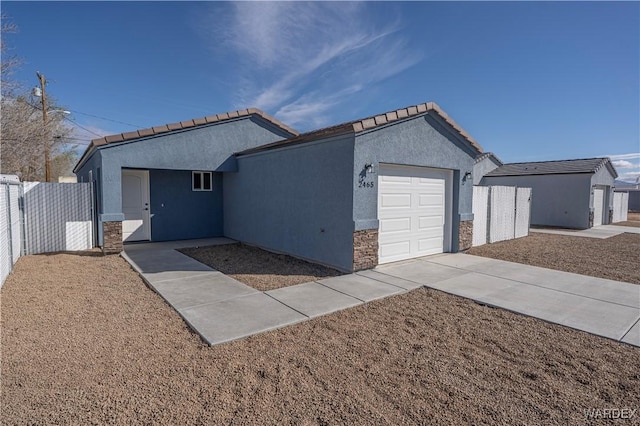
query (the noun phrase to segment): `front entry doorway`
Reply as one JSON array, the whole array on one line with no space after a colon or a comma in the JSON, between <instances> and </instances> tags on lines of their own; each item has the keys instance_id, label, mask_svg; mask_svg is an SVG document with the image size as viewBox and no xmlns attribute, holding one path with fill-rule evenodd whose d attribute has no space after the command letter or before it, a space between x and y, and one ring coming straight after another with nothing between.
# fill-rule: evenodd
<instances>
[{"instance_id":1,"label":"front entry doorway","mask_svg":"<svg viewBox=\"0 0 640 426\"><path fill-rule=\"evenodd\" d=\"M148 170L134 170L126 169L122 171L122 211L124 215L124 220L122 225L123 235L123 241L127 242L138 241L147 241L151 239L150 224L150 217L149 176Z\"/></svg>"}]
</instances>

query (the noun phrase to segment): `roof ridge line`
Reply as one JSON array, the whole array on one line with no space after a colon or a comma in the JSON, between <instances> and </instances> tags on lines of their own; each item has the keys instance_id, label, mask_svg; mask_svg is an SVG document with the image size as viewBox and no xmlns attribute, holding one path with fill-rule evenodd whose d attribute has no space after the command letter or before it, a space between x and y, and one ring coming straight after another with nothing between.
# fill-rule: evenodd
<instances>
[{"instance_id":1,"label":"roof ridge line","mask_svg":"<svg viewBox=\"0 0 640 426\"><path fill-rule=\"evenodd\" d=\"M504 163L505 166L508 165L523 164L542 163L558 162L567 161L575 161L594 160L599 159L597 160L602 160L602 162L606 162L606 160L610 160L609 157L592 157L588 158L567 159L557 160L550 160L528 161L514 162L508 163Z\"/></svg>"},{"instance_id":2,"label":"roof ridge line","mask_svg":"<svg viewBox=\"0 0 640 426\"><path fill-rule=\"evenodd\" d=\"M452 127L462 136L470 142L478 151L482 152L483 150L479 143L452 118L435 102L427 102L406 107L380 114L353 121L352 123L353 129L356 133L368 130L382 125L389 124L408 118L426 113L430 111L434 111L446 122Z\"/></svg>"},{"instance_id":3,"label":"roof ridge line","mask_svg":"<svg viewBox=\"0 0 640 426\"><path fill-rule=\"evenodd\" d=\"M184 120L179 122L159 125L127 132L110 135L94 139L90 142L95 146L111 143L122 142L143 137L153 136L178 130L186 129L212 123L220 122L235 118L253 115L257 115L295 136L299 135L298 131L265 113L261 110L257 108L252 107L247 109L243 109L216 114L198 118Z\"/></svg>"}]
</instances>

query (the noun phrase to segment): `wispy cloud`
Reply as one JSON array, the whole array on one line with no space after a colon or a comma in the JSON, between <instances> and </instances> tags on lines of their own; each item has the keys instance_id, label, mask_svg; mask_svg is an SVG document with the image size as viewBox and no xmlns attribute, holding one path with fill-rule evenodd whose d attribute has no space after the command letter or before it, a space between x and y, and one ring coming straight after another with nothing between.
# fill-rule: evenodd
<instances>
[{"instance_id":1,"label":"wispy cloud","mask_svg":"<svg viewBox=\"0 0 640 426\"><path fill-rule=\"evenodd\" d=\"M636 164L631 163L630 161L624 160L616 160L611 163L617 168L634 168L639 166Z\"/></svg>"},{"instance_id":2,"label":"wispy cloud","mask_svg":"<svg viewBox=\"0 0 640 426\"><path fill-rule=\"evenodd\" d=\"M401 23L398 18L388 23L377 23L369 9L371 5L364 2L234 2L214 6L216 14L215 23L227 22L213 33L213 42L217 50L223 49L238 66L238 73L235 97L237 106L255 106L270 112L289 124L303 127L323 125L328 120L333 107L348 100L350 96L403 71L420 61L423 57L401 34Z\"/></svg>"},{"instance_id":3,"label":"wispy cloud","mask_svg":"<svg viewBox=\"0 0 640 426\"><path fill-rule=\"evenodd\" d=\"M640 175L640 152L635 153L619 154L611 155L607 155L612 161L612 163L617 170L619 175L618 179L623 181L635 183Z\"/></svg>"},{"instance_id":4,"label":"wispy cloud","mask_svg":"<svg viewBox=\"0 0 640 426\"><path fill-rule=\"evenodd\" d=\"M611 155L606 155L606 157L609 157L612 161L621 160L639 160L640 162L640 152L636 152L638 153L619 154Z\"/></svg>"}]
</instances>

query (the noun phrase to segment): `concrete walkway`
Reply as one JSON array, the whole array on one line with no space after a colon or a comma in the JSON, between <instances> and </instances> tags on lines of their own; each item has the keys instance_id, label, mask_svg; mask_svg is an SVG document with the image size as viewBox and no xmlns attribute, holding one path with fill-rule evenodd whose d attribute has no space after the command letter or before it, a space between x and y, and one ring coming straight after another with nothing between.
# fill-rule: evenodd
<instances>
[{"instance_id":1,"label":"concrete walkway","mask_svg":"<svg viewBox=\"0 0 640 426\"><path fill-rule=\"evenodd\" d=\"M640 228L636 227L609 225L602 225L583 230L571 230L544 228L531 228L530 231L532 232L554 234L581 237L605 239L624 233L629 233L640 234Z\"/></svg>"},{"instance_id":2,"label":"concrete walkway","mask_svg":"<svg viewBox=\"0 0 640 426\"><path fill-rule=\"evenodd\" d=\"M375 269L262 292L237 281L174 250L180 247L232 243L227 238L177 242L127 245L122 255L141 275L146 282L167 301L208 344L214 345L292 324L385 297L425 286L472 299L482 303L521 313L635 345L640 347L640 286L462 254L445 254L380 266Z\"/></svg>"}]
</instances>

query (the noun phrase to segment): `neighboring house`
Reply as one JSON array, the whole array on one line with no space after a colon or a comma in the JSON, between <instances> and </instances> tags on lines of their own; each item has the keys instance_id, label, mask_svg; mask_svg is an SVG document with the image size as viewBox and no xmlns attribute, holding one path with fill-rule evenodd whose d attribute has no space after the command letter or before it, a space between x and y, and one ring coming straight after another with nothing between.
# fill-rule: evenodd
<instances>
[{"instance_id":1,"label":"neighboring house","mask_svg":"<svg viewBox=\"0 0 640 426\"><path fill-rule=\"evenodd\" d=\"M108 137L93 142L75 168L80 180L96 180L99 217L102 231L99 240L103 248L118 250L122 240L156 241L223 236L349 271L371 268L377 264L443 252L454 252L471 247L473 220L472 207L474 159L482 152L481 147L434 103L426 103L300 135L293 130L255 109L228 114L210 124L206 119L161 128L163 133L147 130Z\"/></svg>"},{"instance_id":2,"label":"neighboring house","mask_svg":"<svg viewBox=\"0 0 640 426\"><path fill-rule=\"evenodd\" d=\"M485 186L494 185L502 185L532 188L531 225L549 226L583 229L612 222L613 185L617 174L609 158L593 158L568 160L505 164L489 172L481 179L480 184Z\"/></svg>"},{"instance_id":3,"label":"neighboring house","mask_svg":"<svg viewBox=\"0 0 640 426\"><path fill-rule=\"evenodd\" d=\"M473 171L473 185L479 185L483 177L490 172L495 169L503 165L502 161L493 153L489 152L480 155L476 158Z\"/></svg>"}]
</instances>

